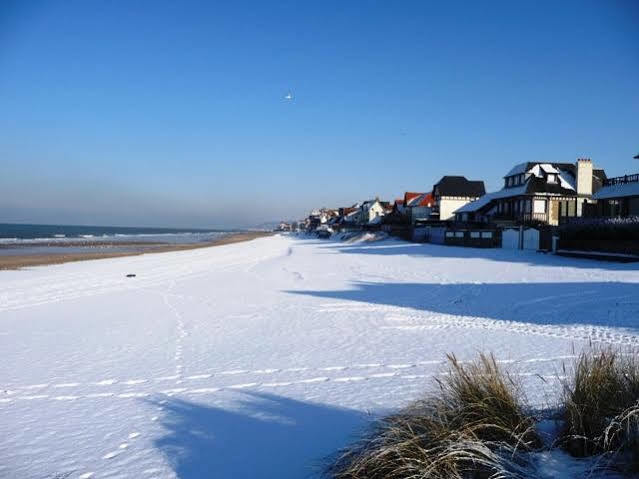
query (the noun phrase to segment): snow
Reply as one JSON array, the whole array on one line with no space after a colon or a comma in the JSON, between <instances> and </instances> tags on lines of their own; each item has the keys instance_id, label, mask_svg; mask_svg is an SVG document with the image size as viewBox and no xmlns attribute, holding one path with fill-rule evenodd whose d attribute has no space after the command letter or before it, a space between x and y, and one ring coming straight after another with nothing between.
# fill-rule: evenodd
<instances>
[{"instance_id":1,"label":"snow","mask_svg":"<svg viewBox=\"0 0 639 479\"><path fill-rule=\"evenodd\" d=\"M357 243L363 243L380 241L388 239L389 235L385 232L349 232L341 235L341 240L348 244Z\"/></svg>"},{"instance_id":2,"label":"snow","mask_svg":"<svg viewBox=\"0 0 639 479\"><path fill-rule=\"evenodd\" d=\"M567 172L562 170L559 174L559 178L561 187L566 189L570 189L571 190L576 191L576 187L575 180L574 176L573 176Z\"/></svg>"},{"instance_id":3,"label":"snow","mask_svg":"<svg viewBox=\"0 0 639 479\"><path fill-rule=\"evenodd\" d=\"M386 240L347 243L275 235L250 242L200 249L0 272L0 477L40 478L61 477L203 478L312 477L329 454L352 440L372 418L408 403L433 387L433 378L442 373L444 354L452 351L461 360L474 358L478 351L494 351L504 366L522 380L530 403L536 407L553 403L563 363L590 342L634 346L639 343L637 287L639 271L633 264L612 264L526 252L460 248ZM549 453L545 469L566 459Z\"/></svg>"},{"instance_id":4,"label":"snow","mask_svg":"<svg viewBox=\"0 0 639 479\"><path fill-rule=\"evenodd\" d=\"M544 177L542 172L556 174L560 174L560 171L551 164L545 163L540 163L532 167L528 172L532 174L537 177Z\"/></svg>"},{"instance_id":5,"label":"snow","mask_svg":"<svg viewBox=\"0 0 639 479\"><path fill-rule=\"evenodd\" d=\"M549 173L559 174L561 172L551 164L545 163L544 164L540 164L539 166L544 172Z\"/></svg>"}]
</instances>

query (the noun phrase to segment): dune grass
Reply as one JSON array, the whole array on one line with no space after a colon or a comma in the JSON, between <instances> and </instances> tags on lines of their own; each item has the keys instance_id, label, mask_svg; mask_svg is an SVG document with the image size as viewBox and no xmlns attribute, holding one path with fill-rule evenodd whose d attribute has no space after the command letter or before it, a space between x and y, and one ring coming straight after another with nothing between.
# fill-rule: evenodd
<instances>
[{"instance_id":1,"label":"dune grass","mask_svg":"<svg viewBox=\"0 0 639 479\"><path fill-rule=\"evenodd\" d=\"M639 470L639 364L636 351L626 352L605 348L587 350L581 353L575 362L569 379L564 383L563 394L563 417L564 427L559 444L573 456L584 457L600 454L611 455L622 469Z\"/></svg>"},{"instance_id":2,"label":"dune grass","mask_svg":"<svg viewBox=\"0 0 639 479\"><path fill-rule=\"evenodd\" d=\"M493 355L482 355L472 363L462 364L452 355L448 356L449 370L444 379L438 381L439 388L435 394L413 404L401 411L379 421L370 434L358 443L342 451L328 471L330 477L337 479L402 479L415 478L452 479L525 478L534 477L524 454L541 446L541 442L534 429L534 420L526 414L520 387L511 377L500 369Z\"/></svg>"},{"instance_id":3,"label":"dune grass","mask_svg":"<svg viewBox=\"0 0 639 479\"><path fill-rule=\"evenodd\" d=\"M449 369L442 379L436 380L439 387L429 396L377 422L370 433L360 441L340 452L326 472L334 479L496 479L501 478L524 479L536 477L533 451L542 451L542 442L535 428L535 420L529 414L519 383L500 368L492 355L481 354L474 362L461 363L452 355L448 356ZM576 358L570 371L565 370L558 417L560 426L559 437L549 448L560 447L576 458L588 458L592 473L599 477L607 471L636 474L639 470L639 358L637 352L591 346ZM543 415L557 419L557 410L551 408Z\"/></svg>"}]
</instances>

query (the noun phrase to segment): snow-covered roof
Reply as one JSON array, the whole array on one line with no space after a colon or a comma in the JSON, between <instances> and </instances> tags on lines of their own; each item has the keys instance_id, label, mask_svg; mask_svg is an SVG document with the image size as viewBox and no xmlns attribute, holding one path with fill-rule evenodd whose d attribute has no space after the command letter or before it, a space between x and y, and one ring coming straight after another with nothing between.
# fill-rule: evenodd
<instances>
[{"instance_id":1,"label":"snow-covered roof","mask_svg":"<svg viewBox=\"0 0 639 479\"><path fill-rule=\"evenodd\" d=\"M360 212L359 210L356 210L349 213L344 216L344 222L350 223L354 222L359 218Z\"/></svg>"},{"instance_id":2,"label":"snow-covered roof","mask_svg":"<svg viewBox=\"0 0 639 479\"><path fill-rule=\"evenodd\" d=\"M525 173L527 170L528 163L521 163L516 165L504 176L507 177Z\"/></svg>"},{"instance_id":3,"label":"snow-covered roof","mask_svg":"<svg viewBox=\"0 0 639 479\"><path fill-rule=\"evenodd\" d=\"M455 213L475 212L485 206L493 200L498 199L521 195L526 193L527 184L525 183L520 186L512 188L505 188L496 192L488 193L478 199L463 206L455 211Z\"/></svg>"},{"instance_id":4,"label":"snow-covered roof","mask_svg":"<svg viewBox=\"0 0 639 479\"><path fill-rule=\"evenodd\" d=\"M376 203L380 203L381 202L377 199L371 199L373 200L368 200L363 202L361 206L361 208L365 209L369 209L373 207Z\"/></svg>"},{"instance_id":5,"label":"snow-covered roof","mask_svg":"<svg viewBox=\"0 0 639 479\"><path fill-rule=\"evenodd\" d=\"M571 190L576 191L576 189L575 180L573 176L562 170L559 174L559 178L561 186L566 189L570 189Z\"/></svg>"},{"instance_id":6,"label":"snow-covered roof","mask_svg":"<svg viewBox=\"0 0 639 479\"><path fill-rule=\"evenodd\" d=\"M416 196L408 197L410 198L405 206L411 207L422 206L429 206L433 201L432 193L421 193Z\"/></svg>"},{"instance_id":7,"label":"snow-covered roof","mask_svg":"<svg viewBox=\"0 0 639 479\"><path fill-rule=\"evenodd\" d=\"M558 174L561 172L551 164L545 163L542 164L539 165L539 166L544 172L549 173L553 173Z\"/></svg>"},{"instance_id":8,"label":"snow-covered roof","mask_svg":"<svg viewBox=\"0 0 639 479\"><path fill-rule=\"evenodd\" d=\"M592 197L594 199L605 199L625 197L635 196L639 196L639 182L631 182L627 183L622 183L609 186L605 186L595 193Z\"/></svg>"},{"instance_id":9,"label":"snow-covered roof","mask_svg":"<svg viewBox=\"0 0 639 479\"><path fill-rule=\"evenodd\" d=\"M537 177L541 177L543 176L542 172L555 174L559 174L561 170L559 170L552 165L547 163L542 163L534 165L534 166L527 171Z\"/></svg>"},{"instance_id":10,"label":"snow-covered roof","mask_svg":"<svg viewBox=\"0 0 639 479\"><path fill-rule=\"evenodd\" d=\"M528 162L526 163L521 163L514 166L504 177L508 177L526 173L531 173L538 177L541 177L543 172L547 173L560 174L561 170L549 163L532 163Z\"/></svg>"}]
</instances>

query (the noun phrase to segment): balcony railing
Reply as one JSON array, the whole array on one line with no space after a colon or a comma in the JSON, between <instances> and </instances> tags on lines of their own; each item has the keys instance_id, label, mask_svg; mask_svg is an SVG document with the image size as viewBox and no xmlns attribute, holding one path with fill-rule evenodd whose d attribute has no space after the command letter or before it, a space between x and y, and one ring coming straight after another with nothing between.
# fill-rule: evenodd
<instances>
[{"instance_id":1,"label":"balcony railing","mask_svg":"<svg viewBox=\"0 0 639 479\"><path fill-rule=\"evenodd\" d=\"M609 178L604 181L603 186L610 186L623 184L634 183L639 182L639 173L637 174L620 176L620 177Z\"/></svg>"},{"instance_id":2,"label":"balcony railing","mask_svg":"<svg viewBox=\"0 0 639 479\"><path fill-rule=\"evenodd\" d=\"M511 213L509 214L505 213L501 213L493 216L494 219L499 220L514 221L527 223L532 222L542 222L547 223L549 219L548 213Z\"/></svg>"},{"instance_id":3,"label":"balcony railing","mask_svg":"<svg viewBox=\"0 0 639 479\"><path fill-rule=\"evenodd\" d=\"M520 216L522 216L523 221L528 222L532 221L533 222L547 222L549 221L549 217L548 213L524 213Z\"/></svg>"}]
</instances>

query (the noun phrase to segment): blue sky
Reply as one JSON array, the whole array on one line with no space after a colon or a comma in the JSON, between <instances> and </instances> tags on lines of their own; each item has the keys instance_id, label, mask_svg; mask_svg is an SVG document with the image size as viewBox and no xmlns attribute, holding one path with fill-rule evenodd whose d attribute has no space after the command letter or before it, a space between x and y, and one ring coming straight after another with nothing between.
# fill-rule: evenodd
<instances>
[{"instance_id":1,"label":"blue sky","mask_svg":"<svg viewBox=\"0 0 639 479\"><path fill-rule=\"evenodd\" d=\"M489 189L499 188L503 174L516 162L541 160L569 162L589 156L610 175L639 171L639 162L631 158L639 152L639 5L637 1L487 2L342 2L127 2L70 0L45 2L3 1L0 10L0 222L21 222L193 227L250 225L266 221L303 216L311 207L345 205L374 196L392 199L407 190L427 191L443 174L462 174L471 179L483 179ZM293 101L283 99L290 90Z\"/></svg>"}]
</instances>

